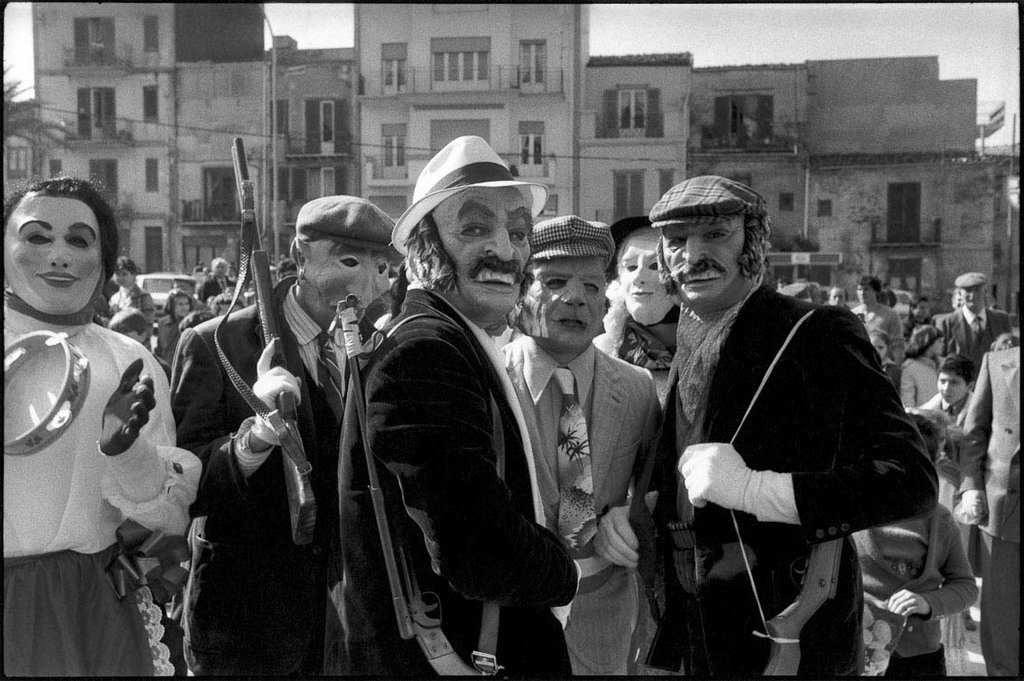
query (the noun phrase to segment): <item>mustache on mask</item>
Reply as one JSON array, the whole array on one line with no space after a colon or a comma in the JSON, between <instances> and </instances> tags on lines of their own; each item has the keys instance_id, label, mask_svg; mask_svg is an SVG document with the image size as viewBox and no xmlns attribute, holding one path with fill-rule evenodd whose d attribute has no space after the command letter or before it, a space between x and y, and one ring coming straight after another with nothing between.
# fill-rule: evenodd
<instances>
[{"instance_id":1,"label":"mustache on mask","mask_svg":"<svg viewBox=\"0 0 1024 681\"><path fill-rule=\"evenodd\" d=\"M515 278L515 283L520 283L523 279L523 273L519 264L515 261L506 261L502 260L496 256L489 255L475 262L468 272L469 279L475 278L482 271L486 269L499 273L506 274L512 274Z\"/></svg>"},{"instance_id":2,"label":"mustache on mask","mask_svg":"<svg viewBox=\"0 0 1024 681\"><path fill-rule=\"evenodd\" d=\"M715 261L708 259L703 259L692 265L684 265L673 272L673 277L677 282L686 283L687 278L705 273L709 271L717 272L721 274L725 274L725 268Z\"/></svg>"}]
</instances>

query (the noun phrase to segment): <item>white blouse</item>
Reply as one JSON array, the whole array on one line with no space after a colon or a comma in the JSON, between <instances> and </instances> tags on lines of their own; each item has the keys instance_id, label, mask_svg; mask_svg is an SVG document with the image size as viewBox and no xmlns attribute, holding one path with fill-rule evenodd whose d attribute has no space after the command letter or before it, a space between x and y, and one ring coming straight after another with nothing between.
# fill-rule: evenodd
<instances>
[{"instance_id":1,"label":"white blouse","mask_svg":"<svg viewBox=\"0 0 1024 681\"><path fill-rule=\"evenodd\" d=\"M88 357L90 376L85 403L66 431L44 449L26 456L4 456L3 549L5 558L68 550L89 554L99 552L115 541L115 530L128 517L151 529L183 535L189 523L188 508L196 496L202 463L189 452L177 447L167 378L151 353L138 342L95 324L67 327L46 324L4 306L4 350L25 333L44 330L67 334L67 340ZM133 446L119 456L107 457L99 451L103 411L124 370L137 358L144 359L143 373L153 377L156 406Z\"/></svg>"}]
</instances>

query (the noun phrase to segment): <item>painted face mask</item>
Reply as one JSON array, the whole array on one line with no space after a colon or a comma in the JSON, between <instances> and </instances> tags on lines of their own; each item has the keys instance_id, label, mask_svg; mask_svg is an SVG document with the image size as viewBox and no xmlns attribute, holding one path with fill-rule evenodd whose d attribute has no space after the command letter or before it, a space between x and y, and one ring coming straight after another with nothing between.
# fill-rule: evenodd
<instances>
[{"instance_id":1,"label":"painted face mask","mask_svg":"<svg viewBox=\"0 0 1024 681\"><path fill-rule=\"evenodd\" d=\"M31 308L48 315L67 315L81 311L88 306L99 285L102 269L98 222L94 213L86 204L76 199L29 194L14 209L5 227L4 238L4 253L5 285Z\"/></svg>"},{"instance_id":2,"label":"painted face mask","mask_svg":"<svg viewBox=\"0 0 1024 681\"><path fill-rule=\"evenodd\" d=\"M623 295L628 313L634 320L643 325L647 326L661 322L676 304L665 290L658 276L656 251L659 235L656 230L647 229L635 232L627 237L620 247L617 262L617 278L619 288Z\"/></svg>"}]
</instances>

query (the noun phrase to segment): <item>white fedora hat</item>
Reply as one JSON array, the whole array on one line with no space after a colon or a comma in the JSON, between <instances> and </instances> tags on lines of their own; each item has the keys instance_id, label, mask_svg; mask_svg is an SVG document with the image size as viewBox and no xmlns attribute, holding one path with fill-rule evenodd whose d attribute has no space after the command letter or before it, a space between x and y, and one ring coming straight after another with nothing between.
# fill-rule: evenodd
<instances>
[{"instance_id":1,"label":"white fedora hat","mask_svg":"<svg viewBox=\"0 0 1024 681\"><path fill-rule=\"evenodd\" d=\"M462 136L452 141L434 156L419 174L413 196L413 203L398 219L392 232L392 246L403 255L407 254L405 243L412 229L422 218L446 199L460 192L473 187L527 187L532 195L532 217L541 214L547 199L548 189L545 185L514 180L509 169L485 140L477 136Z\"/></svg>"}]
</instances>

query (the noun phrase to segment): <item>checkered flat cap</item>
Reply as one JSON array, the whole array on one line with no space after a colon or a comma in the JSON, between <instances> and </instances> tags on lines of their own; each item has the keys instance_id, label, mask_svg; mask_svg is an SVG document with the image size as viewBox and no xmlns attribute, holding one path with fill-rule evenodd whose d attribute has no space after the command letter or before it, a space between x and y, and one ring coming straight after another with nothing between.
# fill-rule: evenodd
<instances>
[{"instance_id":1,"label":"checkered flat cap","mask_svg":"<svg viewBox=\"0 0 1024 681\"><path fill-rule=\"evenodd\" d=\"M530 240L532 253L531 258L535 260L544 260L559 257L599 257L603 259L605 268L609 265L615 250L615 244L609 227L605 223L588 221L574 215L561 216L540 222L533 227Z\"/></svg>"},{"instance_id":2,"label":"checkered flat cap","mask_svg":"<svg viewBox=\"0 0 1024 681\"><path fill-rule=\"evenodd\" d=\"M659 229L674 224L699 224L711 222L719 218L737 215L766 216L766 205L762 196L746 185L723 177L708 175L689 179L671 188L652 208L649 216L653 227Z\"/></svg>"}]
</instances>

